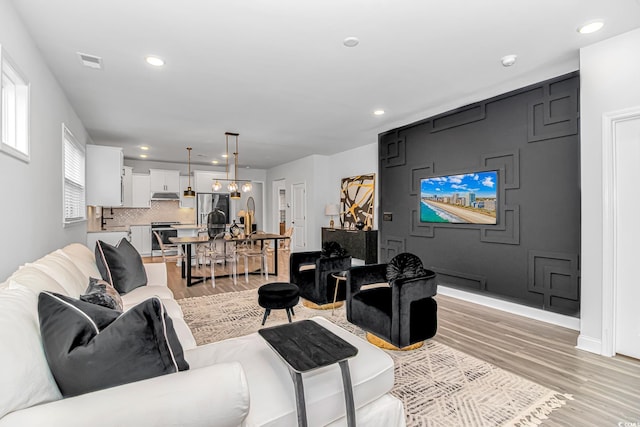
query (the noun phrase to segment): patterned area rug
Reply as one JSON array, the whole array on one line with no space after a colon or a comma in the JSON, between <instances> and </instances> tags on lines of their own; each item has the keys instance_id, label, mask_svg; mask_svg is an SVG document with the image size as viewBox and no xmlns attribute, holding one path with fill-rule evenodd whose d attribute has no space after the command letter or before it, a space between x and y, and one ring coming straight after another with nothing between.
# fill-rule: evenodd
<instances>
[{"instance_id":1,"label":"patterned area rug","mask_svg":"<svg viewBox=\"0 0 640 427\"><path fill-rule=\"evenodd\" d=\"M571 396L558 393L430 339L421 349L407 352L387 351L395 362L395 383L392 394L403 401L407 417L407 426L530 426L539 425L551 411L562 406ZM184 312L184 316L199 345L256 332L260 328L264 311L257 303L257 291L251 290L177 300ZM344 307L334 310L311 310L299 304L295 309L296 320L319 316L324 316L336 324L364 339L364 331L346 321ZM266 327L288 322L284 310L274 310L268 317Z\"/></svg>"}]
</instances>

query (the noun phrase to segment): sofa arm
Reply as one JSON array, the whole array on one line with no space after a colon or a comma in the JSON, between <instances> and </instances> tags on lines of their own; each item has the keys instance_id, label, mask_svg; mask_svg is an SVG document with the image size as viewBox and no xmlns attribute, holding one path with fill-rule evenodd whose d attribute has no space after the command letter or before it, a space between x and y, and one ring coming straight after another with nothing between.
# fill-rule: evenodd
<instances>
[{"instance_id":1,"label":"sofa arm","mask_svg":"<svg viewBox=\"0 0 640 427\"><path fill-rule=\"evenodd\" d=\"M0 426L40 426L91 427L136 426L239 426L249 412L249 391L244 371L238 362L214 365L153 378L36 406L10 413L0 420Z\"/></svg>"},{"instance_id":2,"label":"sofa arm","mask_svg":"<svg viewBox=\"0 0 640 427\"><path fill-rule=\"evenodd\" d=\"M167 271L165 263L145 263L143 265L145 269L147 277L147 284L157 286L167 286Z\"/></svg>"}]
</instances>

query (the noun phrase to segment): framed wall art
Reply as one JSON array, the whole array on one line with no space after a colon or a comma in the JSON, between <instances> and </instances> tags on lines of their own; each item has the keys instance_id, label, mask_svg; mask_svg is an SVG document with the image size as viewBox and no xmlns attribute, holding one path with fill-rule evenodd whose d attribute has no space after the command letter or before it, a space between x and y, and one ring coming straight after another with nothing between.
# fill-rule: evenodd
<instances>
[{"instance_id":1,"label":"framed wall art","mask_svg":"<svg viewBox=\"0 0 640 427\"><path fill-rule=\"evenodd\" d=\"M373 223L374 204L375 186L375 174L366 174L342 179L341 184L340 207L341 205L341 217L340 217L342 228L351 229L358 228L373 229Z\"/></svg>"}]
</instances>

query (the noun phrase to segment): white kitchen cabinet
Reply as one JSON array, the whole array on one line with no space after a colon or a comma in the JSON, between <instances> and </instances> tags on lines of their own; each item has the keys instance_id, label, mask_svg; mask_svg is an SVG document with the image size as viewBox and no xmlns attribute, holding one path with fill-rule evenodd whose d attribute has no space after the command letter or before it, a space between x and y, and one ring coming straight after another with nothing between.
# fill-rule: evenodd
<instances>
[{"instance_id":1,"label":"white kitchen cabinet","mask_svg":"<svg viewBox=\"0 0 640 427\"><path fill-rule=\"evenodd\" d=\"M87 247L94 251L96 243L99 240L114 246L118 244L122 238L130 240L129 233L128 231L104 231L100 232L87 232Z\"/></svg>"},{"instance_id":2,"label":"white kitchen cabinet","mask_svg":"<svg viewBox=\"0 0 640 427\"><path fill-rule=\"evenodd\" d=\"M151 192L167 192L178 193L180 190L180 180L179 171L174 170L150 169L150 180Z\"/></svg>"},{"instance_id":3,"label":"white kitchen cabinet","mask_svg":"<svg viewBox=\"0 0 640 427\"><path fill-rule=\"evenodd\" d=\"M123 207L132 207L132 180L133 168L129 166L124 166L123 169L122 181L123 193Z\"/></svg>"},{"instance_id":4,"label":"white kitchen cabinet","mask_svg":"<svg viewBox=\"0 0 640 427\"><path fill-rule=\"evenodd\" d=\"M184 197L184 191L188 188L189 184L189 176L180 176L180 190L179 194L180 198L180 208L195 208L196 198L194 197ZM193 182L191 182L193 190Z\"/></svg>"},{"instance_id":5,"label":"white kitchen cabinet","mask_svg":"<svg viewBox=\"0 0 640 427\"><path fill-rule=\"evenodd\" d=\"M123 149L118 147L101 146L88 144L86 147L86 201L87 205L98 206L116 206L118 207L123 205L123 184L122 180L123 168Z\"/></svg>"},{"instance_id":6,"label":"white kitchen cabinet","mask_svg":"<svg viewBox=\"0 0 640 427\"><path fill-rule=\"evenodd\" d=\"M196 192L204 192L208 193L213 192L212 187L216 179L225 179L227 173L223 172L201 171L194 171L193 184L192 186ZM223 189L217 192L226 192L226 189L229 182L221 181L222 186L223 184Z\"/></svg>"},{"instance_id":7,"label":"white kitchen cabinet","mask_svg":"<svg viewBox=\"0 0 640 427\"><path fill-rule=\"evenodd\" d=\"M132 198L131 207L140 208L150 208L150 197L151 193L150 186L150 174L142 174L134 173L132 176Z\"/></svg>"},{"instance_id":8,"label":"white kitchen cabinet","mask_svg":"<svg viewBox=\"0 0 640 427\"><path fill-rule=\"evenodd\" d=\"M131 241L132 244L140 254L142 256L151 256L152 248L151 229L151 225L130 225Z\"/></svg>"}]
</instances>

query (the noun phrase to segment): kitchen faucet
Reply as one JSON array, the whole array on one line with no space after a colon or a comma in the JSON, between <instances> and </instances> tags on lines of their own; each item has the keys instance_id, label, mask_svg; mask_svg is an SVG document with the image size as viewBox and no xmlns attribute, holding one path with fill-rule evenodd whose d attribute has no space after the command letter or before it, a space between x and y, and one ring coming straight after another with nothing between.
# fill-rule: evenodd
<instances>
[{"instance_id":1,"label":"kitchen faucet","mask_svg":"<svg viewBox=\"0 0 640 427\"><path fill-rule=\"evenodd\" d=\"M112 215L112 217L108 217L104 216L104 209L101 218L101 230L105 230L106 228L106 220L109 219L114 219ZM111 213L113 216L113 208L111 208Z\"/></svg>"}]
</instances>

